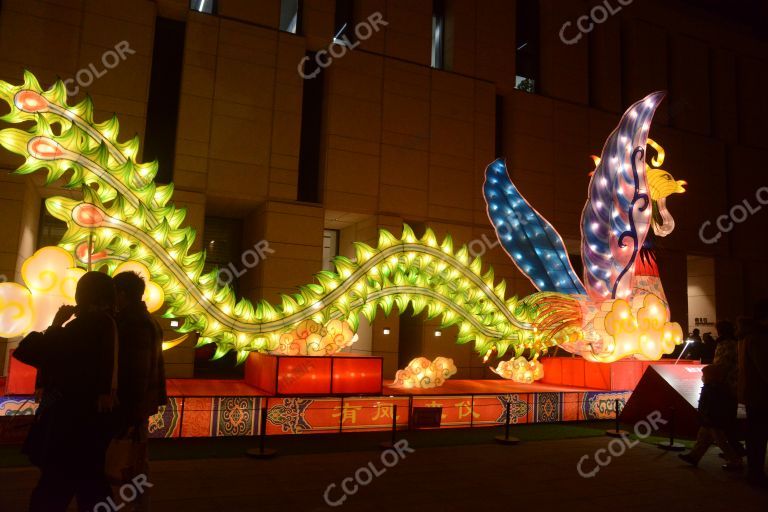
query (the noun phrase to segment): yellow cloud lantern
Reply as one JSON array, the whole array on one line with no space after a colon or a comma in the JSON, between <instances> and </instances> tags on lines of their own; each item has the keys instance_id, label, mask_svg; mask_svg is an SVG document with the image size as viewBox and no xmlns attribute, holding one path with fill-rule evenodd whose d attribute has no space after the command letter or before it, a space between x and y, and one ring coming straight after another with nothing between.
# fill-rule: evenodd
<instances>
[{"instance_id":1,"label":"yellow cloud lantern","mask_svg":"<svg viewBox=\"0 0 768 512\"><path fill-rule=\"evenodd\" d=\"M21 273L26 287L15 283L0 283L0 336L8 338L17 337L32 331L43 330L48 327L59 307L64 304L74 304L74 295L77 282L86 271L75 267L74 260L68 251L57 247L44 247L36 252L23 263Z\"/></svg>"},{"instance_id":2,"label":"yellow cloud lantern","mask_svg":"<svg viewBox=\"0 0 768 512\"><path fill-rule=\"evenodd\" d=\"M431 361L424 357L416 357L408 364L405 369L397 371L392 387L399 387L407 389L415 388L426 389L434 388L442 386L448 378L457 373L457 369L452 358L438 357Z\"/></svg>"},{"instance_id":3,"label":"yellow cloud lantern","mask_svg":"<svg viewBox=\"0 0 768 512\"><path fill-rule=\"evenodd\" d=\"M11 282L0 283L0 337L11 338L22 336L33 331L42 331L49 326L57 310L64 304L74 304L77 283L86 271L75 266L74 258L70 252L59 247L42 247L22 264L22 277L26 286ZM126 271L133 271L142 276L147 283L144 299L150 312L155 312L163 305L165 298L162 288L150 280L149 270L143 264L135 262L126 262L116 268L115 273Z\"/></svg>"},{"instance_id":4,"label":"yellow cloud lantern","mask_svg":"<svg viewBox=\"0 0 768 512\"><path fill-rule=\"evenodd\" d=\"M492 371L503 378L515 381L521 383L532 383L536 380L543 378L544 374L543 364L537 359L529 360L521 356L507 361L500 362L496 368L491 368Z\"/></svg>"}]
</instances>

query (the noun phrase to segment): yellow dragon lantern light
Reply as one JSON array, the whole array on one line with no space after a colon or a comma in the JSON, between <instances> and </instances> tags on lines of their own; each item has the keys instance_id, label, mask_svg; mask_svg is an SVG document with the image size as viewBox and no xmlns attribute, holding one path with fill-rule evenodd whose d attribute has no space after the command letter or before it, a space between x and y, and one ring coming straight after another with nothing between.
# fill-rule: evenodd
<instances>
[{"instance_id":1,"label":"yellow dragon lantern light","mask_svg":"<svg viewBox=\"0 0 768 512\"><path fill-rule=\"evenodd\" d=\"M0 131L0 145L26 159L16 172L21 175L46 170L48 185L67 174L69 188L81 191L81 199L54 197L45 202L50 213L67 223L68 229L59 245L82 266L86 255L112 274L124 262L143 266L149 279L161 288L167 307L165 315L184 319L180 333L199 332L198 344L216 343L216 358L234 349L241 362L251 352L329 354L353 344L361 315L371 322L380 308L388 315L394 306L441 317L443 327L458 326L458 343L473 342L479 355L503 357L510 350L513 360L501 362L495 370L502 377L526 381L542 377L539 356L556 345L593 361L611 362L626 356L656 360L682 340L681 326L672 322L648 236L651 229L659 236L669 235L674 225L665 204L669 195L683 191L684 182L676 182L661 168L664 152L648 138L651 119L664 94L654 93L631 106L607 140L591 181L581 223L583 282L573 271L563 241L551 225L524 199L510 179L503 159L492 163L486 168L483 190L489 216L504 250L539 291L524 298L506 297L506 285L463 246L455 250L450 236L439 242L431 229L419 239L406 224L399 238L382 229L376 248L356 242L354 259L336 257L336 272L320 271L315 282L299 287L298 293L283 295L279 305L236 298L231 286L220 286L217 269L204 274L205 252L190 252L196 233L184 224L185 210L172 205L173 185L155 185L156 163L137 163L138 138L119 143L117 118L96 124L90 97L70 107L61 81L44 91L31 73L25 73L25 83L16 86L0 81L0 96L11 108L2 120L8 123L27 123L27 129L7 128ZM646 152L649 145L657 150L648 169ZM4 312L0 301L0 324L15 315Z\"/></svg>"}]
</instances>

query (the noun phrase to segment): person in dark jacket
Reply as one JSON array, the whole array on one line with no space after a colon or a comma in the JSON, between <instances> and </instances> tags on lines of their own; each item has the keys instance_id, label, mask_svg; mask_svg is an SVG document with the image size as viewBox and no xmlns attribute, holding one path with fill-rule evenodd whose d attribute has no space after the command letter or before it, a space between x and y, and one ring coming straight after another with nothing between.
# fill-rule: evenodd
<instances>
[{"instance_id":1,"label":"person in dark jacket","mask_svg":"<svg viewBox=\"0 0 768 512\"><path fill-rule=\"evenodd\" d=\"M701 359L701 355L703 344L703 340L701 336L699 328L694 328L689 338L692 342L689 344L687 352L685 352L685 358L691 360L697 361Z\"/></svg>"},{"instance_id":2,"label":"person in dark jacket","mask_svg":"<svg viewBox=\"0 0 768 512\"><path fill-rule=\"evenodd\" d=\"M726 430L729 443L740 456L744 456L746 452L741 442L737 419L738 413L738 376L739 372L738 353L738 342L736 338L734 323L726 320L717 321L716 327L718 335L716 342L716 349L713 364L721 366L724 372L725 380L731 395L729 402L731 409L729 425Z\"/></svg>"},{"instance_id":3,"label":"person in dark jacket","mask_svg":"<svg viewBox=\"0 0 768 512\"><path fill-rule=\"evenodd\" d=\"M717 343L715 339L711 334L708 332L703 335L702 344L700 353L701 359L701 364L709 365L713 363L716 351L716 347Z\"/></svg>"},{"instance_id":4,"label":"person in dark jacket","mask_svg":"<svg viewBox=\"0 0 768 512\"><path fill-rule=\"evenodd\" d=\"M166 387L162 346L163 333L161 328L148 311L142 299L145 291L145 283L141 276L133 272L124 272L114 276L118 307L117 324L120 342L117 398L118 397L118 438L132 438L135 442L137 467L133 468L134 475L125 475L126 481L139 474L148 475L148 459L147 442L149 417L157 413L159 407L167 403ZM144 492L136 505L143 510L148 510L149 494Z\"/></svg>"},{"instance_id":5,"label":"person in dark jacket","mask_svg":"<svg viewBox=\"0 0 768 512\"><path fill-rule=\"evenodd\" d=\"M145 283L141 276L133 272L124 272L114 276L118 310L117 321L118 334L121 341L118 371L118 391L119 415L127 427L146 423L149 417L157 413L159 407L167 403L162 346L163 330L150 314L142 299L145 289Z\"/></svg>"},{"instance_id":6,"label":"person in dark jacket","mask_svg":"<svg viewBox=\"0 0 768 512\"><path fill-rule=\"evenodd\" d=\"M710 446L714 443L722 450L728 463L722 467L727 470L740 470L742 466L741 458L731 445L729 444L726 431L730 427L732 419L732 403L735 399L730 390L726 381L726 369L721 365L712 364L703 368L702 373L703 386L700 396L698 408L700 419L700 426L695 444L688 454L680 454L679 458L696 467Z\"/></svg>"},{"instance_id":7,"label":"person in dark jacket","mask_svg":"<svg viewBox=\"0 0 768 512\"><path fill-rule=\"evenodd\" d=\"M752 484L763 487L768 487L768 480L765 473L766 448L768 444L768 299L763 299L756 304L754 318L750 320L741 320L739 327L739 400L746 405L747 419L747 443L748 479Z\"/></svg>"},{"instance_id":8,"label":"person in dark jacket","mask_svg":"<svg viewBox=\"0 0 768 512\"><path fill-rule=\"evenodd\" d=\"M25 337L14 352L14 357L38 370L41 398L36 417L23 449L42 473L31 497L29 509L33 512L52 512L65 511L74 496L81 511L90 510L110 497L111 491L104 472L105 456L111 433L108 411L112 408L116 383L115 369L117 350L116 327L112 317L115 301L114 288L110 276L97 272L88 272L79 280L76 290L76 306L65 305L59 309L51 325L44 333L34 332Z\"/></svg>"}]
</instances>

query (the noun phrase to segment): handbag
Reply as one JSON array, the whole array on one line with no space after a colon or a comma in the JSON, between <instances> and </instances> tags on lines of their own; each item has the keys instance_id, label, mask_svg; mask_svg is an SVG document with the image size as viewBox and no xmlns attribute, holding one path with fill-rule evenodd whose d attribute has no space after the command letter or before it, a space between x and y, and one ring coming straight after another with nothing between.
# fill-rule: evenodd
<instances>
[{"instance_id":1,"label":"handbag","mask_svg":"<svg viewBox=\"0 0 768 512\"><path fill-rule=\"evenodd\" d=\"M112 439L107 450L105 464L105 472L111 484L116 485L120 485L131 480L134 477L146 471L145 465L147 445L146 441L141 439L138 429L131 427L125 435Z\"/></svg>"}]
</instances>

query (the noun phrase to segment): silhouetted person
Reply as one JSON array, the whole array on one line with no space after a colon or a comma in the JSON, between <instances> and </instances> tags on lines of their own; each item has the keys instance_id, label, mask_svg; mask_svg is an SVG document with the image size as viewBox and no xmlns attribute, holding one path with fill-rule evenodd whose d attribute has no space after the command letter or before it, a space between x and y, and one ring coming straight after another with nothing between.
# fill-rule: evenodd
<instances>
[{"instance_id":1,"label":"silhouetted person","mask_svg":"<svg viewBox=\"0 0 768 512\"><path fill-rule=\"evenodd\" d=\"M740 441L737 422L738 406L738 377L739 373L738 344L733 323L726 321L719 321L716 325L718 336L716 343L716 349L714 357L714 364L722 366L726 383L733 399L731 403L730 426L725 427L729 443L739 455L745 455L745 451Z\"/></svg>"},{"instance_id":2,"label":"silhouetted person","mask_svg":"<svg viewBox=\"0 0 768 512\"><path fill-rule=\"evenodd\" d=\"M701 355L703 343L699 328L695 328L692 332L689 338L692 341L688 345L687 349L684 354L684 358L689 360L693 360L697 361L701 359Z\"/></svg>"},{"instance_id":3,"label":"silhouetted person","mask_svg":"<svg viewBox=\"0 0 768 512\"><path fill-rule=\"evenodd\" d=\"M702 364L711 364L713 363L716 350L716 341L709 332L708 332L703 335L700 355L700 359Z\"/></svg>"},{"instance_id":4,"label":"silhouetted person","mask_svg":"<svg viewBox=\"0 0 768 512\"><path fill-rule=\"evenodd\" d=\"M41 471L40 479L31 496L30 511L51 512L65 511L72 499L76 497L79 511L91 510L110 496L110 489L104 473L105 455L110 436L109 415L104 414L112 408L116 377L115 366L116 330L112 316L115 300L111 277L97 272L88 272L78 282L75 295L77 306L61 306L50 327L43 333L33 332L23 339L14 354L17 359L36 368L42 385L42 396L34 424L25 443L24 450Z\"/></svg>"},{"instance_id":5,"label":"silhouetted person","mask_svg":"<svg viewBox=\"0 0 768 512\"><path fill-rule=\"evenodd\" d=\"M134 468L134 473L148 475L147 429L149 417L157 413L159 407L166 404L167 400L162 345L163 334L161 328L148 311L142 299L145 289L145 283L141 276L133 272L124 272L114 276L118 310L117 323L120 342L118 392L119 437L134 439L138 467ZM143 510L148 510L149 498L147 492L142 492L136 504ZM126 481L136 475L125 475Z\"/></svg>"},{"instance_id":6,"label":"silhouetted person","mask_svg":"<svg viewBox=\"0 0 768 512\"><path fill-rule=\"evenodd\" d=\"M751 322L746 320L742 321L739 326L740 335L739 356L740 369L739 376L739 395L747 410L747 439L748 477L751 483L766 487L765 461L768 438L768 300L764 299L756 304L754 317Z\"/></svg>"},{"instance_id":7,"label":"silhouetted person","mask_svg":"<svg viewBox=\"0 0 768 512\"><path fill-rule=\"evenodd\" d=\"M703 385L698 406L700 425L695 445L688 454L679 454L680 458L691 465L696 466L709 447L714 443L722 450L728 463L722 467L728 470L737 470L742 468L741 458L728 442L726 430L730 425L732 411L731 403L736 401L727 385L725 368L720 365L713 365L705 366L702 372Z\"/></svg>"}]
</instances>

